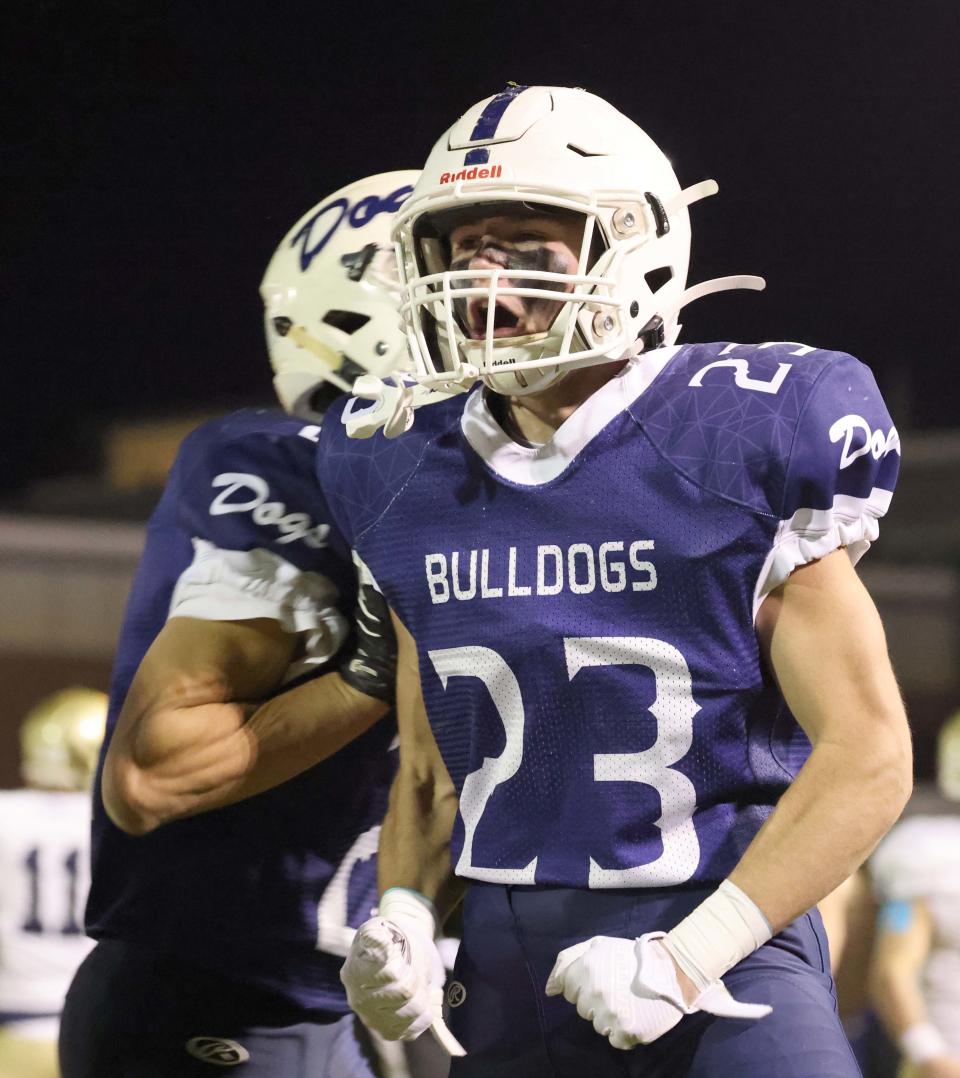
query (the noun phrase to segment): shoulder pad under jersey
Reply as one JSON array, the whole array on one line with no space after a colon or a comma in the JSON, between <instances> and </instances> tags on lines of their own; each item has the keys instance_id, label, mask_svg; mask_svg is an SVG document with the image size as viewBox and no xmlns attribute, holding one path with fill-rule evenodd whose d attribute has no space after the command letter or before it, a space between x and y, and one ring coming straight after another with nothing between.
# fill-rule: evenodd
<instances>
[{"instance_id":1,"label":"shoulder pad under jersey","mask_svg":"<svg viewBox=\"0 0 960 1078\"><path fill-rule=\"evenodd\" d=\"M875 486L891 492L895 484L900 451L897 434L870 370L851 356L790 342L753 345L719 343L683 346L661 375L630 408L663 455L695 482L723 496L780 519L802 508L827 509L838 494L867 497Z\"/></svg>"},{"instance_id":2,"label":"shoulder pad under jersey","mask_svg":"<svg viewBox=\"0 0 960 1078\"><path fill-rule=\"evenodd\" d=\"M777 521L777 534L758 583L757 604L798 566L845 546L855 563L878 535L878 521L888 509L899 470L901 442L870 369L849 355L788 342L757 345L713 344L684 346L630 410L669 463L702 487Z\"/></svg>"}]
</instances>

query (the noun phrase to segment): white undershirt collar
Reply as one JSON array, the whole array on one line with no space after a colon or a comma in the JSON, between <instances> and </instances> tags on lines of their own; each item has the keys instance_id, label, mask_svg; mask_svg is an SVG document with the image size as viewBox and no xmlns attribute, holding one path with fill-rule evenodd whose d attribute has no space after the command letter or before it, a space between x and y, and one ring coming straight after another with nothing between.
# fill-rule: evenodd
<instances>
[{"instance_id":1,"label":"white undershirt collar","mask_svg":"<svg viewBox=\"0 0 960 1078\"><path fill-rule=\"evenodd\" d=\"M550 440L540 447L524 446L513 441L495 419L487 404L483 389L470 394L460 422L463 435L474 450L496 474L514 483L531 486L540 485L556 479L586 446L618 415L645 391L682 346L674 345L649 352L630 360L622 371L592 394L556 431Z\"/></svg>"}]
</instances>

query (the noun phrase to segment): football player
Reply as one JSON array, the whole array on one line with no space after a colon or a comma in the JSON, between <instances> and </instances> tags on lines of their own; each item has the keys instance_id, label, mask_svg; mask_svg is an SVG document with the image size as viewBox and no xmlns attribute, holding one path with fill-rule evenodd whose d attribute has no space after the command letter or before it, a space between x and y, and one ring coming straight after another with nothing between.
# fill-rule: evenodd
<instances>
[{"instance_id":1,"label":"football player","mask_svg":"<svg viewBox=\"0 0 960 1078\"><path fill-rule=\"evenodd\" d=\"M386 1036L412 1037L436 1022L440 972L431 937L456 892L449 870L466 886L462 947L447 995L450 1027L468 1054L453 1062L452 1075L852 1075L858 1072L836 1016L828 953L815 903L850 875L901 811L911 783L909 734L879 619L852 566L876 537L899 471L899 439L869 370L849 355L793 343L676 345L679 309L707 291L763 284L755 278L723 279L686 289L690 204L717 189L711 181L682 190L664 153L629 119L584 90L514 86L476 105L439 139L395 225L405 285L401 310L421 385L384 387L372 409L355 400L323 426L321 480L331 512L398 618L401 770L381 844L381 914L359 930L342 975L354 1008ZM349 442L345 431L407 427L419 402L413 429L392 441Z\"/></svg>"},{"instance_id":2,"label":"football player","mask_svg":"<svg viewBox=\"0 0 960 1078\"><path fill-rule=\"evenodd\" d=\"M896 826L870 861L870 870L881 905L871 975L871 998L891 1038L899 1045L905 1059L901 1078L960 1078L960 845L960 816L913 816ZM938 786L947 801L960 802L960 712L941 728L938 747Z\"/></svg>"},{"instance_id":3,"label":"football player","mask_svg":"<svg viewBox=\"0 0 960 1078\"><path fill-rule=\"evenodd\" d=\"M60 1035L64 1077L187 1076L241 1063L249 1076L373 1074L370 1044L347 1007L337 973L354 927L368 917L376 897L374 853L395 762L393 721L381 721L394 686L390 653L362 650L362 632L350 633L355 584L349 552L316 497L313 465L323 408L364 370L387 374L406 353L397 327L395 257L388 243L390 224L418 176L396 171L364 179L332 194L295 224L278 248L261 285L275 388L287 412L246 410L206 423L184 441L148 530L146 546L131 594L115 662L105 751L94 809L91 886L86 929L98 942L71 985Z\"/></svg>"},{"instance_id":4,"label":"football player","mask_svg":"<svg viewBox=\"0 0 960 1078\"><path fill-rule=\"evenodd\" d=\"M83 932L82 919L88 885L90 790L105 725L107 698L104 693L85 688L66 689L42 701L28 714L20 728L22 789L0 791L0 1078L54 1078L57 1074L56 1046L59 1017L69 982L92 945Z\"/></svg>"}]
</instances>

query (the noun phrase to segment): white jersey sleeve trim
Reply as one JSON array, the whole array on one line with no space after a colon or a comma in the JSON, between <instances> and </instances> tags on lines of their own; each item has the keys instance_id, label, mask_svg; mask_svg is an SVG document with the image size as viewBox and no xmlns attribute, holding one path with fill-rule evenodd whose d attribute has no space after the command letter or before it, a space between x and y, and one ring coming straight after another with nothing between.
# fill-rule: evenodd
<instances>
[{"instance_id":1,"label":"white jersey sleeve trim","mask_svg":"<svg viewBox=\"0 0 960 1078\"><path fill-rule=\"evenodd\" d=\"M788 519L779 523L772 545L759 575L754 593L753 614L755 618L763 601L770 592L783 583L797 567L819 559L843 546L855 566L879 535L879 520L888 510L893 492L875 487L867 498L859 498L848 495L835 495L831 508L822 510L800 508Z\"/></svg>"},{"instance_id":2,"label":"white jersey sleeve trim","mask_svg":"<svg viewBox=\"0 0 960 1078\"><path fill-rule=\"evenodd\" d=\"M276 554L260 548L247 551L223 550L206 540L193 538L194 559L181 574L172 593L168 617L181 616L209 620L237 621L264 618L278 621L286 632L305 635L307 654L298 665L323 663L333 657L347 636L348 623L336 605L338 594L336 586L322 574L302 570Z\"/></svg>"}]
</instances>

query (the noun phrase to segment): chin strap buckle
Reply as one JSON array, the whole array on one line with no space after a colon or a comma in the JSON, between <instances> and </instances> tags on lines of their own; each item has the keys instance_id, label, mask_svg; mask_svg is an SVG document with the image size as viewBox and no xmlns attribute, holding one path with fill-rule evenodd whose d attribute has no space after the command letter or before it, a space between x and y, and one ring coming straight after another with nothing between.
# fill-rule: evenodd
<instances>
[{"instance_id":1,"label":"chin strap buckle","mask_svg":"<svg viewBox=\"0 0 960 1078\"><path fill-rule=\"evenodd\" d=\"M663 318L658 315L654 315L638 334L637 340L640 347L636 350L636 354L652 351L663 346L665 342L665 328Z\"/></svg>"},{"instance_id":2,"label":"chin strap buckle","mask_svg":"<svg viewBox=\"0 0 960 1078\"><path fill-rule=\"evenodd\" d=\"M413 423L415 409L467 392L477 380L477 372L472 368L458 381L443 382L437 387L427 386L400 374L385 381L373 375L364 375L354 383L352 398L341 416L350 438L370 438L382 428L385 438L394 439L409 430ZM354 408L361 401L373 401L372 407Z\"/></svg>"}]
</instances>

